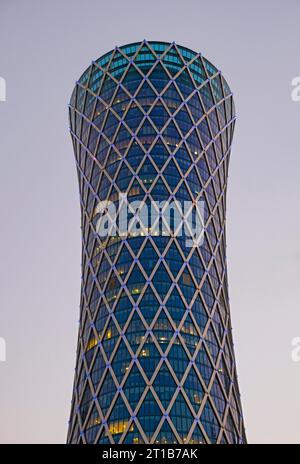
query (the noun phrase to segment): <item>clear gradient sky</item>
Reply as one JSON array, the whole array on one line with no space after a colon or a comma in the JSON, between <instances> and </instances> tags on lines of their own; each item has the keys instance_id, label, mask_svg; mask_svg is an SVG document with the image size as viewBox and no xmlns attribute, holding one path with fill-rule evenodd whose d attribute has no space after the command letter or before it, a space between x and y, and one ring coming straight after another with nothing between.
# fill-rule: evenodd
<instances>
[{"instance_id":1,"label":"clear gradient sky","mask_svg":"<svg viewBox=\"0 0 300 464\"><path fill-rule=\"evenodd\" d=\"M159 1L117 0L109 2L101 0L0 0L0 75L7 80L7 102L0 102L0 146L1 162L0 179L1 223L0 260L0 336L6 339L8 361L0 363L0 443L65 443L74 372L80 285L80 215L77 179L70 136L68 132L67 105L75 82L90 63L115 46L142 40L174 41L202 53L222 71L234 93L238 118L233 143L229 179L227 223L227 245L230 299L235 350L248 441L252 443L300 443L300 364L291 360L291 339L300 335L300 220L299 209L300 187L300 159L299 146L300 104L291 100L291 80L300 74L300 0L253 0L249 2L234 0L171 0Z\"/></svg>"}]
</instances>

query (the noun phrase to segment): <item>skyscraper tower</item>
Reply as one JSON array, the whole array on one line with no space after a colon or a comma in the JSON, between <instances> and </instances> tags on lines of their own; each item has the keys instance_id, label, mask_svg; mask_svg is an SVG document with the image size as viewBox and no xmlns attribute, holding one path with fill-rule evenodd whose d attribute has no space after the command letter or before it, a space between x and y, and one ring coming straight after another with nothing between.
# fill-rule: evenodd
<instances>
[{"instance_id":1,"label":"skyscraper tower","mask_svg":"<svg viewBox=\"0 0 300 464\"><path fill-rule=\"evenodd\" d=\"M245 436L232 340L227 280L225 224L227 175L235 117L232 94L220 71L201 55L174 43L144 41L116 48L91 64L76 84L69 107L70 124L79 182L82 223L82 279L79 332L74 387L68 437L70 443L245 443ZM152 233L151 227L146 233L100 236L96 229L99 216L98 204L107 200L118 204L120 193L126 193L128 200L165 201L172 199L194 202L201 199L204 204L204 235L200 246L187 246L183 236Z\"/></svg>"}]
</instances>

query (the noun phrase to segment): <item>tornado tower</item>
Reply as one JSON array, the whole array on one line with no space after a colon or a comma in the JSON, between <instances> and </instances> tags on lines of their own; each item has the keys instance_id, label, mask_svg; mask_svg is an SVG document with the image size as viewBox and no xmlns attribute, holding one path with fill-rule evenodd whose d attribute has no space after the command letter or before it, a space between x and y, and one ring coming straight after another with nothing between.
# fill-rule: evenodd
<instances>
[{"instance_id":1,"label":"tornado tower","mask_svg":"<svg viewBox=\"0 0 300 464\"><path fill-rule=\"evenodd\" d=\"M227 279L225 222L228 166L235 121L235 112L232 94L220 71L201 55L176 43L144 41L116 48L92 63L76 83L69 106L70 129L75 155L80 192L82 243L82 275L79 331L73 395L67 443L193 444L206 443L246 443L232 338ZM190 247L181 236L146 233L100 237L96 228L98 217L97 205L106 200L117 203L120 194L125 192L129 200L160 201L172 199L195 202L200 199L204 202L204 236L201 245Z\"/></svg>"}]
</instances>

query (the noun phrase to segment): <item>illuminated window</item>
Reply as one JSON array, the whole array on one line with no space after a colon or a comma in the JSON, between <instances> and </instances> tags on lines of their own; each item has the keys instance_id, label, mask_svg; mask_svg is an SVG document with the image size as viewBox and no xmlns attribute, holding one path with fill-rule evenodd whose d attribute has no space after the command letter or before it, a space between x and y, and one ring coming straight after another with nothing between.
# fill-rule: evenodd
<instances>
[{"instance_id":1,"label":"illuminated window","mask_svg":"<svg viewBox=\"0 0 300 464\"><path fill-rule=\"evenodd\" d=\"M88 351L95 347L97 344L98 343L96 339L94 338L92 338L89 342L87 346L87 351Z\"/></svg>"}]
</instances>

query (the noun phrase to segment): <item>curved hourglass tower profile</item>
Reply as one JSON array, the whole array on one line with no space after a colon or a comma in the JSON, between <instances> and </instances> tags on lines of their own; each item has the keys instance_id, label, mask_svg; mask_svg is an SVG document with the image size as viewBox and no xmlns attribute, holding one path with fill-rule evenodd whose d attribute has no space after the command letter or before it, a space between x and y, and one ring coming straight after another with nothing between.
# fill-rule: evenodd
<instances>
[{"instance_id":1,"label":"curved hourglass tower profile","mask_svg":"<svg viewBox=\"0 0 300 464\"><path fill-rule=\"evenodd\" d=\"M80 195L82 239L82 276L79 331L74 385L67 443L186 443L246 443L233 347L227 281L225 223L228 166L235 121L234 101L228 85L219 70L200 54L173 43L143 41L116 48L92 63L76 83L69 106L70 128L77 168ZM151 227L147 233L100 236L97 232L98 204L108 200L117 205L121 194L126 193L128 200L161 201L172 199L194 202L200 199L204 202L204 235L201 244L189 248L182 236L152 233Z\"/></svg>"}]
</instances>

